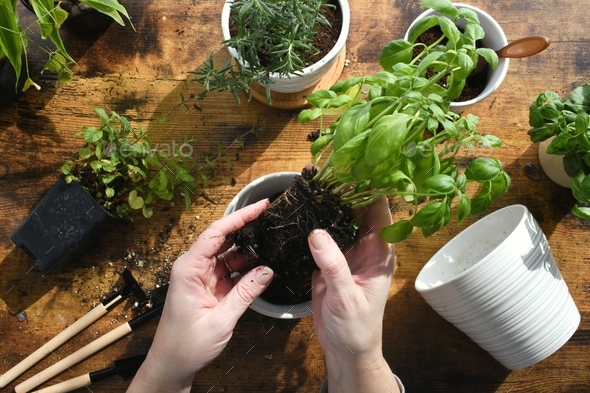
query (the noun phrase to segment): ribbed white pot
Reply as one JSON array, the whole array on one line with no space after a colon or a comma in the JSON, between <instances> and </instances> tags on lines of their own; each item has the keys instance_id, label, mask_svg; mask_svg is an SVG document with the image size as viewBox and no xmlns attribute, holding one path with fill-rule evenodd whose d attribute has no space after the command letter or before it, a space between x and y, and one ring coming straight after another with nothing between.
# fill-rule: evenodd
<instances>
[{"instance_id":1,"label":"ribbed white pot","mask_svg":"<svg viewBox=\"0 0 590 393\"><path fill-rule=\"evenodd\" d=\"M285 75L277 73L271 73L270 77L273 82L270 87L272 91L280 93L296 93L307 89L317 84L330 70L345 47L350 25L350 9L348 0L339 0L340 9L342 13L342 27L340 35L335 45L329 53L317 62L303 69L301 73L297 75ZM230 39L229 17L233 0L228 0L224 5L222 12L221 19L223 35L225 40ZM228 47L230 54L244 66L248 66L239 56L235 49Z\"/></svg>"},{"instance_id":2,"label":"ribbed white pot","mask_svg":"<svg viewBox=\"0 0 590 393\"><path fill-rule=\"evenodd\" d=\"M500 25L486 12L476 7L467 4L457 3L452 3L458 8L466 8L472 10L477 13L481 26L485 32L485 36L482 40L483 46L494 50L499 50L508 44L506 37ZM488 73L488 83L482 93L475 98L467 101L457 102L451 102L450 109L456 113L461 113L476 104L482 101L498 89L507 74L509 63L509 58L501 58L496 69L492 70ZM408 40L408 32L414 24L425 17L432 15L441 15L436 11L429 9L421 14L413 21L405 35L404 39ZM457 26L461 28L465 27L467 22L463 19L457 20Z\"/></svg>"},{"instance_id":3,"label":"ribbed white pot","mask_svg":"<svg viewBox=\"0 0 590 393\"><path fill-rule=\"evenodd\" d=\"M538 149L538 153L540 164L545 174L554 182L562 187L571 188L572 179L566 172L563 165L563 156L551 154L547 153L547 148L554 138L553 137L539 143Z\"/></svg>"},{"instance_id":4,"label":"ribbed white pot","mask_svg":"<svg viewBox=\"0 0 590 393\"><path fill-rule=\"evenodd\" d=\"M239 192L232 200L224 213L225 216L241 208L284 191L293 183L297 172L277 172L259 178L250 183ZM284 305L271 303L259 297L250 306L250 308L264 315L281 319L296 319L311 315L311 301L293 305Z\"/></svg>"},{"instance_id":5,"label":"ribbed white pot","mask_svg":"<svg viewBox=\"0 0 590 393\"><path fill-rule=\"evenodd\" d=\"M529 367L551 355L567 342L576 330L580 322L580 314L557 267L546 238L538 224L526 207L522 205L512 205L499 210L483 218L466 229L444 246L423 268L416 278L415 288L435 311L461 330L508 369L520 369Z\"/></svg>"}]
</instances>

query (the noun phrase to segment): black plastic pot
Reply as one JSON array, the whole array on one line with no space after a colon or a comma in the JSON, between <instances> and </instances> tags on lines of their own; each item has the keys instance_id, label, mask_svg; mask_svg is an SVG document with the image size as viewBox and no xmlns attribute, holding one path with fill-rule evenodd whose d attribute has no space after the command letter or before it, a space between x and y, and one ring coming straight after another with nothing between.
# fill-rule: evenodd
<instances>
[{"instance_id":1,"label":"black plastic pot","mask_svg":"<svg viewBox=\"0 0 590 393\"><path fill-rule=\"evenodd\" d=\"M30 255L41 272L45 272L58 264L66 263L79 256L98 241L100 237L122 221L105 211L83 188L78 182L66 184L62 175L10 237L12 241Z\"/></svg>"},{"instance_id":2,"label":"black plastic pot","mask_svg":"<svg viewBox=\"0 0 590 393\"><path fill-rule=\"evenodd\" d=\"M74 16L68 15L67 19L63 22L62 27L67 30L75 34L82 35L92 35L104 31L112 24L113 20L111 17L93 9L91 9L81 13L81 14ZM34 13L34 11L28 0L21 0L24 6L32 12Z\"/></svg>"},{"instance_id":3,"label":"black plastic pot","mask_svg":"<svg viewBox=\"0 0 590 393\"><path fill-rule=\"evenodd\" d=\"M17 87L16 83L17 81L15 69L6 58L1 60L0 61L0 109L9 106L17 100L24 86L26 78L25 74L26 72L24 64L25 59L23 55L23 67L21 67L21 76Z\"/></svg>"}]
</instances>

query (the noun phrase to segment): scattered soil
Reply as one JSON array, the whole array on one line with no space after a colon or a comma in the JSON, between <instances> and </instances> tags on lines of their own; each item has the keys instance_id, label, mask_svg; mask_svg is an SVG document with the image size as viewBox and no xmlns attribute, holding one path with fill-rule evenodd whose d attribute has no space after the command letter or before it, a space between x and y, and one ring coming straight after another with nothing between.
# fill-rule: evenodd
<instances>
[{"instance_id":1,"label":"scattered soil","mask_svg":"<svg viewBox=\"0 0 590 393\"><path fill-rule=\"evenodd\" d=\"M488 79L488 73L490 69L489 65L486 63L484 68L476 74L473 74L467 78L464 89L459 96L452 102L461 102L470 100L478 96L486 87ZM431 45L443 36L443 33L439 26L434 26L418 37L416 41L427 45ZM413 57L415 57L422 52L423 48L421 47L414 48ZM431 70L427 70L427 77L432 77L435 73ZM446 84L446 78L442 78L438 83L443 86ZM481 41L477 41L478 47L482 46ZM447 40L445 39L441 44L446 44Z\"/></svg>"},{"instance_id":2,"label":"scattered soil","mask_svg":"<svg viewBox=\"0 0 590 393\"><path fill-rule=\"evenodd\" d=\"M311 44L319 51L311 56L304 54L301 56L304 58L308 57L307 66L315 63L320 60L329 53L336 43L340 34L343 20L342 15L338 1L332 0L327 3L334 5L336 8L323 7L322 15L327 19L331 26L319 25ZM259 48L258 53L262 65L265 65L265 58L268 58L267 54ZM230 29L230 35L233 37L237 35L237 28L231 24Z\"/></svg>"},{"instance_id":3,"label":"scattered soil","mask_svg":"<svg viewBox=\"0 0 590 393\"><path fill-rule=\"evenodd\" d=\"M266 300L275 304L297 304L311 299L311 274L317 267L309 249L307 237L312 230L319 228L327 230L341 249L353 242L355 234L351 226L352 219L349 208L342 205L340 199L317 183L310 181L315 173L304 171L289 188L272 202L270 206L254 221L248 224L234 235L235 244L245 253L258 256L248 269L264 264L270 267L276 275L271 284L261 296Z\"/></svg>"}]
</instances>

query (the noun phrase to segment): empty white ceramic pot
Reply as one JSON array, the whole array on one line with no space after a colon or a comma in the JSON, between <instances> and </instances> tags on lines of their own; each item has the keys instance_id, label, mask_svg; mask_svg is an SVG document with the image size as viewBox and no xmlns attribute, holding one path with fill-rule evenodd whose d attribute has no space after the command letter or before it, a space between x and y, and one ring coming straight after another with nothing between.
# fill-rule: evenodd
<instances>
[{"instance_id":1,"label":"empty white ceramic pot","mask_svg":"<svg viewBox=\"0 0 590 393\"><path fill-rule=\"evenodd\" d=\"M520 369L529 367L551 355L567 342L576 330L580 322L580 314L557 267L544 234L536 221L524 205L512 205L499 210L481 219L463 231L436 253L420 272L415 282L415 288L433 309L467 335L508 369Z\"/></svg>"},{"instance_id":2,"label":"empty white ceramic pot","mask_svg":"<svg viewBox=\"0 0 590 393\"><path fill-rule=\"evenodd\" d=\"M327 55L317 62L303 69L300 75L285 75L277 73L271 73L270 76L273 82L270 87L272 91L279 93L296 93L307 89L317 84L331 69L336 62L338 57L345 48L345 44L347 39L350 26L350 9L348 0L339 0L339 4L342 15L342 26L340 35L335 45ZM229 22L232 0L228 0L224 5L221 16L222 30L225 41L231 38ZM228 47L229 53L243 65L247 67L247 64L240 57L234 48Z\"/></svg>"},{"instance_id":3,"label":"empty white ceramic pot","mask_svg":"<svg viewBox=\"0 0 590 393\"><path fill-rule=\"evenodd\" d=\"M259 178L250 183L239 192L232 200L224 213L224 217L241 208L284 191L292 184L298 172L277 172ZM264 315L281 319L295 319L304 317L312 314L311 307L311 301L293 305L287 305L273 304L259 297L250 305L250 308Z\"/></svg>"},{"instance_id":4,"label":"empty white ceramic pot","mask_svg":"<svg viewBox=\"0 0 590 393\"><path fill-rule=\"evenodd\" d=\"M497 50L502 48L508 44L506 37L500 25L489 14L478 8L467 4L457 3L452 3L458 8L466 8L474 11L478 16L481 26L485 32L485 36L482 40L483 46L490 49ZM459 102L451 102L450 109L456 113L461 113L476 104L482 101L498 89L507 74L509 63L509 58L501 58L496 69L492 70L488 73L488 84L479 96L471 100ZM416 18L407 30L409 31L415 23L427 16L434 15L441 15L436 10L428 9ZM463 28L467 25L464 19L457 20L457 27ZM408 39L408 31L403 39Z\"/></svg>"},{"instance_id":5,"label":"empty white ceramic pot","mask_svg":"<svg viewBox=\"0 0 590 393\"><path fill-rule=\"evenodd\" d=\"M552 137L539 143L538 150L539 161L544 173L554 182L562 187L571 188L572 179L566 172L563 165L563 156L551 154L547 153L547 148L554 138Z\"/></svg>"}]
</instances>

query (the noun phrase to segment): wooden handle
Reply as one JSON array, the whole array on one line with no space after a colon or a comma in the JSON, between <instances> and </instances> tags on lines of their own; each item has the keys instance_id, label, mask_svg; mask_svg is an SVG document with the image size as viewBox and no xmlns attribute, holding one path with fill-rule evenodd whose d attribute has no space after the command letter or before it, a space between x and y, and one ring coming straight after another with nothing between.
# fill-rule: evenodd
<instances>
[{"instance_id":1,"label":"wooden handle","mask_svg":"<svg viewBox=\"0 0 590 393\"><path fill-rule=\"evenodd\" d=\"M3 388L23 373L57 348L66 342L95 321L107 313L108 308L101 303L94 308L67 328L61 332L48 342L34 352L0 377L0 388Z\"/></svg>"},{"instance_id":2,"label":"wooden handle","mask_svg":"<svg viewBox=\"0 0 590 393\"><path fill-rule=\"evenodd\" d=\"M72 391L76 389L85 387L92 384L89 374L85 374L49 387L39 390L33 393L64 393Z\"/></svg>"},{"instance_id":3,"label":"wooden handle","mask_svg":"<svg viewBox=\"0 0 590 393\"><path fill-rule=\"evenodd\" d=\"M41 372L18 385L14 388L16 393L23 393L28 392L39 385L59 374L65 370L90 356L133 331L127 322L92 342Z\"/></svg>"}]
</instances>

